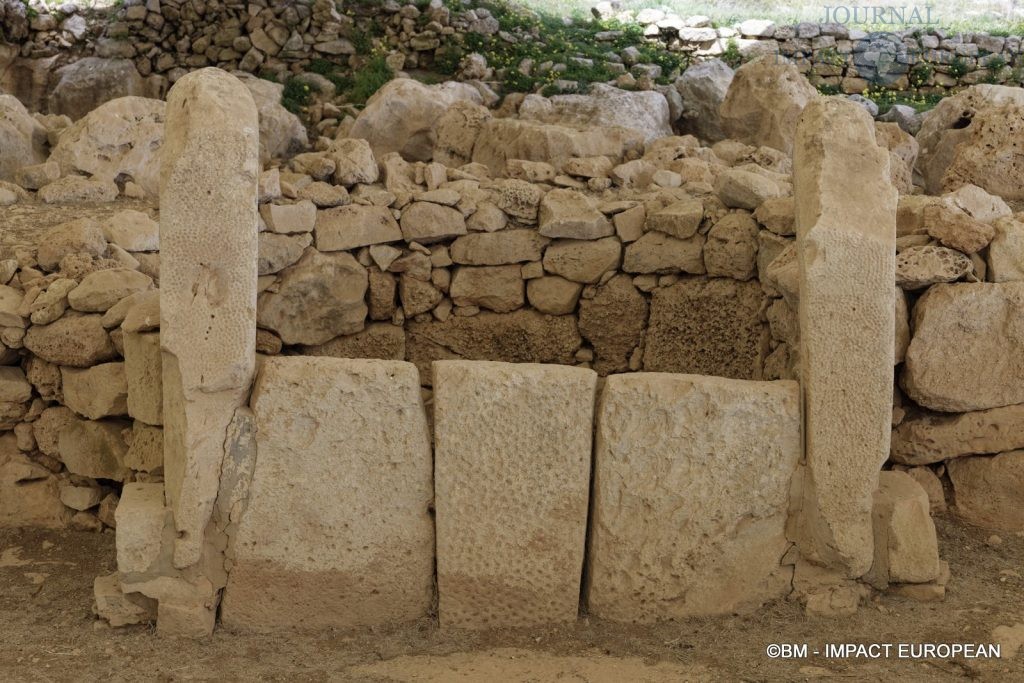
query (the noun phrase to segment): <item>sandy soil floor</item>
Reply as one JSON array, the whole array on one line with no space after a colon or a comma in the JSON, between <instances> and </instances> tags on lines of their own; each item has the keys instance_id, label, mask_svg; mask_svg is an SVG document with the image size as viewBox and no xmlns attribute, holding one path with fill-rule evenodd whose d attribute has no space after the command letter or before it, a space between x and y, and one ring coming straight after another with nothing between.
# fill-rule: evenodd
<instances>
[{"instance_id":1,"label":"sandy soil floor","mask_svg":"<svg viewBox=\"0 0 1024 683\"><path fill-rule=\"evenodd\" d=\"M119 199L113 202L94 204L49 205L38 202L24 202L5 207L0 207L0 245L35 245L45 231L62 223L84 217L88 217L101 222L115 213L127 209L143 211L155 209L155 201L151 202Z\"/></svg>"},{"instance_id":2,"label":"sandy soil floor","mask_svg":"<svg viewBox=\"0 0 1024 683\"><path fill-rule=\"evenodd\" d=\"M1024 680L1024 652L1014 659L986 660L835 659L812 655L794 660L770 659L764 652L770 643L807 644L810 653L828 643L989 643L994 627L1024 622L1024 538L1006 533L998 546L986 542L992 533L967 527L949 516L938 517L942 556L952 564L953 574L944 603L919 603L891 596L879 597L852 617L831 620L806 618L798 605L783 600L757 613L644 627L620 626L582 617L573 627L478 634L440 631L430 619L398 629L352 635L334 632L286 636L248 636L219 631L206 642L167 639L144 627L111 629L91 614L92 578L115 569L113 534L0 529L0 681L25 681L471 681L478 682L767 681L838 679L869 681Z\"/></svg>"}]
</instances>

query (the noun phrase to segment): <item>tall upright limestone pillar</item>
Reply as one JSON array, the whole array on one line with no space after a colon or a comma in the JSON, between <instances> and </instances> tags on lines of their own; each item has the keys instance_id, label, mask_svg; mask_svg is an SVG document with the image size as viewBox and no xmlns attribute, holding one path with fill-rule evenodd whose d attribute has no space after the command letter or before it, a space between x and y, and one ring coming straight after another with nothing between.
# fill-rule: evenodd
<instances>
[{"instance_id":1,"label":"tall upright limestone pillar","mask_svg":"<svg viewBox=\"0 0 1024 683\"><path fill-rule=\"evenodd\" d=\"M214 508L229 425L236 410L245 404L255 368L257 250L257 191L259 139L257 111L251 94L239 80L219 69L207 68L188 74L175 83L168 96L164 143L161 152L160 210L161 268L161 344L163 365L166 493L177 533L173 564L180 569L196 564L201 558L204 533Z\"/></svg>"},{"instance_id":2,"label":"tall upright limestone pillar","mask_svg":"<svg viewBox=\"0 0 1024 683\"><path fill-rule=\"evenodd\" d=\"M863 575L871 567L873 552L871 508L880 470L889 453L893 369L896 191L889 179L889 154L876 144L872 119L858 104L839 98L822 98L809 103L799 119L794 150L794 184L800 283L799 309L806 462L796 533L802 555L852 578Z\"/></svg>"}]
</instances>

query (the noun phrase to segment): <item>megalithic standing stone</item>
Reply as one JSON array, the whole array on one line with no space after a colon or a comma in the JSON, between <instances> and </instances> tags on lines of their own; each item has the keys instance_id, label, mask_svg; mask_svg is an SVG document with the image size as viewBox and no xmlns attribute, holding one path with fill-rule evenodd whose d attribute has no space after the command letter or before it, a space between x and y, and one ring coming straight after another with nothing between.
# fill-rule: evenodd
<instances>
[{"instance_id":1,"label":"megalithic standing stone","mask_svg":"<svg viewBox=\"0 0 1024 683\"><path fill-rule=\"evenodd\" d=\"M236 78L216 68L206 68L181 77L170 91L167 102L164 143L161 152L160 212L161 264L161 340L164 382L164 449L166 489L177 532L174 554L175 567L189 567L200 560L205 528L210 519L216 497L228 426L236 408L245 404L255 369L257 250L257 190L259 142L257 110L249 90Z\"/></svg>"},{"instance_id":2,"label":"megalithic standing stone","mask_svg":"<svg viewBox=\"0 0 1024 683\"><path fill-rule=\"evenodd\" d=\"M799 312L804 403L806 469L799 520L798 541L803 556L855 578L869 570L873 558L871 506L881 467L888 455L890 445L895 323L894 311L896 191L890 181L888 152L876 144L872 118L858 104L839 98L821 98L808 104L799 120L794 150L794 183L800 278Z\"/></svg>"}]
</instances>

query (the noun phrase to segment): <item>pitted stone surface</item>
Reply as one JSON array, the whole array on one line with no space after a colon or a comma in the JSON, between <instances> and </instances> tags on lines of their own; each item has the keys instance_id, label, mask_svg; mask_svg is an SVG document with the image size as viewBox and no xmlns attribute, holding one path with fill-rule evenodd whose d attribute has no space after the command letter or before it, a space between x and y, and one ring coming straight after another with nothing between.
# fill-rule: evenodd
<instances>
[{"instance_id":1,"label":"pitted stone surface","mask_svg":"<svg viewBox=\"0 0 1024 683\"><path fill-rule=\"evenodd\" d=\"M918 290L937 283L953 282L973 272L973 266L969 257L956 250L934 245L904 248L897 256L896 269L896 283L905 290Z\"/></svg>"},{"instance_id":2,"label":"pitted stone surface","mask_svg":"<svg viewBox=\"0 0 1024 683\"><path fill-rule=\"evenodd\" d=\"M762 360L767 353L768 329L759 317L764 295L758 282L741 282L728 278L703 279L687 278L671 286L657 290L652 298L649 324L643 361L645 372L674 372L722 376L740 379L757 379Z\"/></svg>"},{"instance_id":3,"label":"pitted stone surface","mask_svg":"<svg viewBox=\"0 0 1024 683\"><path fill-rule=\"evenodd\" d=\"M244 402L255 367L257 248L257 180L259 173L259 125L255 103L247 88L236 78L213 68L192 72L177 81L168 96L164 143L161 153L160 213L161 271L160 302L164 384L165 465L167 494L179 535L175 549L175 565L186 568L199 560L204 534L216 496L227 427L236 408Z\"/></svg>"},{"instance_id":4,"label":"pitted stone surface","mask_svg":"<svg viewBox=\"0 0 1024 683\"><path fill-rule=\"evenodd\" d=\"M409 362L297 357L278 357L265 360L253 391L257 451L248 504L228 551L233 563L222 607L222 620L229 628L247 631L368 627L425 617L432 604L434 539L430 510L432 496L430 439L416 369Z\"/></svg>"},{"instance_id":5,"label":"pitted stone surface","mask_svg":"<svg viewBox=\"0 0 1024 683\"><path fill-rule=\"evenodd\" d=\"M426 382L430 383L431 361L460 359L471 360L500 360L519 363L548 363L571 364L581 341L577 322L572 316L543 314L533 310L521 309L508 314L498 314L486 311L470 317L453 316L442 322L435 320L411 323L408 328L406 338L408 360L416 364Z\"/></svg>"},{"instance_id":6,"label":"pitted stone surface","mask_svg":"<svg viewBox=\"0 0 1024 683\"><path fill-rule=\"evenodd\" d=\"M800 287L799 295L801 380L804 393L806 469L798 537L802 554L856 578L870 569L873 555L871 509L879 470L889 454L892 412L892 372L895 350L895 242L897 193L889 181L889 153L876 144L872 118L856 103L835 98L813 99L800 117L794 149L794 180Z\"/></svg>"},{"instance_id":7,"label":"pitted stone surface","mask_svg":"<svg viewBox=\"0 0 1024 683\"><path fill-rule=\"evenodd\" d=\"M435 493L437 514L437 562L440 624L444 627L485 628L571 622L576 618L583 559L589 487L592 419L597 374L585 369L545 365L483 362L443 361L434 363Z\"/></svg>"},{"instance_id":8,"label":"pitted stone surface","mask_svg":"<svg viewBox=\"0 0 1024 683\"><path fill-rule=\"evenodd\" d=\"M785 535L790 483L801 455L799 388L795 381L757 382L691 375L645 373L613 376L606 380L598 409L596 433L593 512L589 550L587 602L592 615L620 621L641 622L734 612L754 608L789 591L791 576L779 561L790 545Z\"/></svg>"}]
</instances>

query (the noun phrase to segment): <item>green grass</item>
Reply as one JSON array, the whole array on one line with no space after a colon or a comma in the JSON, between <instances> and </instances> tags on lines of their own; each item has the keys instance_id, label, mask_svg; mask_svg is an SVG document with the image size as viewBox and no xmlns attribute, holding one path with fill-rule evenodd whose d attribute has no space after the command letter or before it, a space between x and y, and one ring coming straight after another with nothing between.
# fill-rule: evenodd
<instances>
[{"instance_id":1,"label":"green grass","mask_svg":"<svg viewBox=\"0 0 1024 683\"><path fill-rule=\"evenodd\" d=\"M352 77L353 83L348 95L350 101L357 104L363 104L386 83L393 78L394 74L387 65L383 54L376 54L364 66L356 71Z\"/></svg>"},{"instance_id":2,"label":"green grass","mask_svg":"<svg viewBox=\"0 0 1024 683\"><path fill-rule=\"evenodd\" d=\"M615 22L579 21L567 26L559 15L493 0L476 3L490 10L504 31L511 33L526 32L539 37L510 43L497 36L474 34L457 35L447 48L437 69L446 73L454 73L460 59L471 51L482 54L496 71L496 76L505 91L526 92L538 90L550 92L555 81L571 81L577 84L576 89L585 91L592 83L612 81L617 76L608 65L607 55L611 52L616 53L629 46L636 46L641 54L640 63L658 64L663 71L659 81L666 84L671 81L688 65L685 55L665 50L661 44L644 41L640 27L633 25L620 25ZM619 30L619 36L609 41L598 41L593 37L597 31ZM518 67L525 60L532 60L535 68L528 76L520 72ZM547 63L564 65L564 71L540 70L535 67Z\"/></svg>"},{"instance_id":3,"label":"green grass","mask_svg":"<svg viewBox=\"0 0 1024 683\"><path fill-rule=\"evenodd\" d=\"M312 97L309 86L301 82L296 77L292 77L285 81L282 96L281 103L288 111L298 114L304 107L308 105Z\"/></svg>"}]
</instances>

